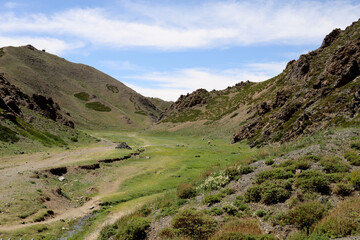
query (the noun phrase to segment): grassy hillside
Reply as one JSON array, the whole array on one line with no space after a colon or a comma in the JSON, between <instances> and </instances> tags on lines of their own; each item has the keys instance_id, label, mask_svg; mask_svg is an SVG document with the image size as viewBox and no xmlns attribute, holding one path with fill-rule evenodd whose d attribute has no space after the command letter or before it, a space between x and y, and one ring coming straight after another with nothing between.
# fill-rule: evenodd
<instances>
[{"instance_id":1,"label":"grassy hillside","mask_svg":"<svg viewBox=\"0 0 360 240\"><path fill-rule=\"evenodd\" d=\"M28 95L37 94L41 94L45 96L50 96L64 109L69 112L75 125L83 128L110 129L139 129L148 127L151 123L155 121L160 114L160 110L144 97L113 78L91 67L81 64L77 64L69 62L64 59L48 53L38 50L31 46L25 46L23 47L7 47L2 49L2 54L0 58L0 71L7 78L9 82L20 88Z\"/></svg>"},{"instance_id":2,"label":"grassy hillside","mask_svg":"<svg viewBox=\"0 0 360 240\"><path fill-rule=\"evenodd\" d=\"M181 97L165 112L160 124L153 129L157 131L182 131L190 128L194 129L193 134L206 134L210 135L235 133L233 141L248 140L253 146L276 141L288 141L304 134L310 134L320 130L335 126L357 126L359 122L359 106L360 96L359 92L360 78L360 46L359 42L360 34L360 21L354 23L343 31L336 29L327 36L319 49L300 56L298 60L289 62L284 71L276 77L260 83L242 82L234 86L221 91L208 91L201 89Z\"/></svg>"}]
</instances>

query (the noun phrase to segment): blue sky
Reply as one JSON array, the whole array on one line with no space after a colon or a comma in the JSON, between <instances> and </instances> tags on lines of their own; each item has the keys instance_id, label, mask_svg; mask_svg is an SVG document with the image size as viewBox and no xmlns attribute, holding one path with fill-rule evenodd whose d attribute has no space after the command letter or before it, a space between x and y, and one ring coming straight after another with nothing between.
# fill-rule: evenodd
<instances>
[{"instance_id":1,"label":"blue sky","mask_svg":"<svg viewBox=\"0 0 360 240\"><path fill-rule=\"evenodd\" d=\"M247 80L262 81L274 76L281 72L289 60L296 59L302 54L319 47L325 35L335 28L344 28L360 18L360 0L324 1L265 0L245 1L228 0L222 1L213 0L209 1L184 0L180 1L160 0L154 1L104 0L100 1L88 0L68 0L56 1L34 0L0 0L0 46L19 46L29 44L65 58L70 61L90 65L112 76L145 96L159 97L168 100L175 100L181 95L199 88L214 89L223 89L238 82Z\"/></svg>"}]
</instances>

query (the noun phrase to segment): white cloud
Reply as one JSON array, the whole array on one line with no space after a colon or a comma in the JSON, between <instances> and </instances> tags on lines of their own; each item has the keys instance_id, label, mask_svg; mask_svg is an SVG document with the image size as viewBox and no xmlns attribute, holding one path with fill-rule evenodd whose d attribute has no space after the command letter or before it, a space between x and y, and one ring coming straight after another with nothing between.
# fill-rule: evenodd
<instances>
[{"instance_id":1,"label":"white cloud","mask_svg":"<svg viewBox=\"0 0 360 240\"><path fill-rule=\"evenodd\" d=\"M38 49L44 49L48 52L55 54L60 54L83 46L85 45L80 42L71 42L73 43L65 42L63 41L58 39L45 37L6 37L0 36L0 46L21 46L30 44L32 45Z\"/></svg>"},{"instance_id":2,"label":"white cloud","mask_svg":"<svg viewBox=\"0 0 360 240\"><path fill-rule=\"evenodd\" d=\"M21 4L16 2L12 2L11 1L4 3L3 7L4 6L6 8L12 9L17 7L21 6Z\"/></svg>"},{"instance_id":3,"label":"white cloud","mask_svg":"<svg viewBox=\"0 0 360 240\"><path fill-rule=\"evenodd\" d=\"M127 76L119 77L119 80L123 82L141 94L146 96L157 97L167 100L176 100L181 94L185 94L193 91L199 88L205 88L209 91L214 89L218 90L226 88L228 86L232 86L241 81L249 80L255 82L266 80L280 73L285 67L286 63L282 62L277 63L272 62L270 63L256 63L248 64L249 67L245 69L229 69L216 71L207 69L182 69L177 71L167 72L158 72L148 73L138 76ZM138 85L128 80L135 80L149 83L153 87L144 87L144 84Z\"/></svg>"},{"instance_id":4,"label":"white cloud","mask_svg":"<svg viewBox=\"0 0 360 240\"><path fill-rule=\"evenodd\" d=\"M49 15L38 14L29 16L17 16L10 14L0 14L0 30L4 33L24 34L35 35L39 34L57 38L65 36L96 45L119 48L130 47L143 47L158 48L166 50L174 50L188 48L208 48L238 45L263 44L289 44L320 43L321 39L335 27L345 27L360 17L360 4L349 1L263 1L230 1L208 2L195 6L168 5L164 6L126 2L123 6L126 10L120 14L113 14L117 10L93 8L74 9Z\"/></svg>"}]
</instances>

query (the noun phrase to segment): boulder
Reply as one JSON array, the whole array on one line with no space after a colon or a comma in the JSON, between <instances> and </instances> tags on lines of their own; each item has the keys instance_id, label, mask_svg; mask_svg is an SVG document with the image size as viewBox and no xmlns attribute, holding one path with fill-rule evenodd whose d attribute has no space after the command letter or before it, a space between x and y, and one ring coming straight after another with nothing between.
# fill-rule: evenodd
<instances>
[{"instance_id":1,"label":"boulder","mask_svg":"<svg viewBox=\"0 0 360 240\"><path fill-rule=\"evenodd\" d=\"M117 149L127 149L131 150L132 149L126 142L122 142L115 147Z\"/></svg>"}]
</instances>

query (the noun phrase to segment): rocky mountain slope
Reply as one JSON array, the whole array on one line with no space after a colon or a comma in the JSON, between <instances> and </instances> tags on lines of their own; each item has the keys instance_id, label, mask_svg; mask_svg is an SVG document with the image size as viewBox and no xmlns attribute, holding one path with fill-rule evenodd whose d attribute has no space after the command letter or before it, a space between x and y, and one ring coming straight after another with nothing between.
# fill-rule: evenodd
<instances>
[{"instance_id":1,"label":"rocky mountain slope","mask_svg":"<svg viewBox=\"0 0 360 240\"><path fill-rule=\"evenodd\" d=\"M138 129L147 127L157 119L161 111L152 102L113 78L91 67L81 64L72 63L54 55L35 49L32 45L20 47L6 47L1 49L0 60L0 71L7 80L9 82L19 88L27 95L32 96L36 93L51 99L58 104L61 108L70 113L72 121L78 126L83 128L124 129Z\"/></svg>"},{"instance_id":2,"label":"rocky mountain slope","mask_svg":"<svg viewBox=\"0 0 360 240\"><path fill-rule=\"evenodd\" d=\"M332 126L342 126L357 125L359 117L360 91L360 20L343 30L336 29L326 36L320 48L307 54L301 55L297 61L290 61L283 72L277 76L264 82L257 83L243 82L221 91L208 92L204 89L200 89L190 94L179 98L162 117L163 125L167 122L189 126L189 122L201 122L204 127L208 125L228 125L236 131L233 138L234 142L247 139L253 146L274 141L287 141L303 134L308 134Z\"/></svg>"}]
</instances>

